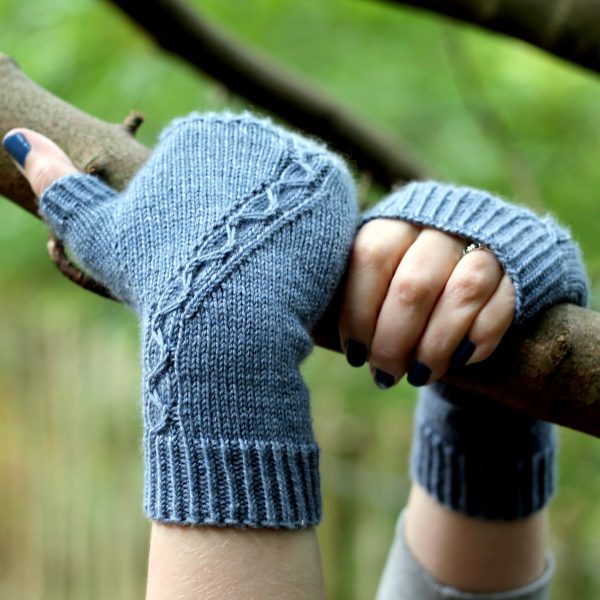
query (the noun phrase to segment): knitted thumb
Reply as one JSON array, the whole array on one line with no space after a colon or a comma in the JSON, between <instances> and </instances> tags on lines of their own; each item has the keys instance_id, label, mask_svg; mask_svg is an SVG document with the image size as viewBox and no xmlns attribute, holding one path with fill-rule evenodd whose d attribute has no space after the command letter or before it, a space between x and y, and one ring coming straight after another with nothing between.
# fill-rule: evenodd
<instances>
[{"instance_id":1,"label":"knitted thumb","mask_svg":"<svg viewBox=\"0 0 600 600\"><path fill-rule=\"evenodd\" d=\"M79 173L73 173L56 180L44 191L39 200L39 214L58 238L64 242L81 267L99 281L110 289L113 294L123 300L127 299L116 276L118 272L113 249L115 244L114 212L117 205L117 192L96 177Z\"/></svg>"},{"instance_id":2,"label":"knitted thumb","mask_svg":"<svg viewBox=\"0 0 600 600\"><path fill-rule=\"evenodd\" d=\"M3 146L30 184L34 193L39 199L39 213L57 236L67 244L84 268L103 282L110 278L110 273L106 273L108 265L107 260L113 237L113 231L111 214L113 206L108 203L116 196L116 192L96 178L80 174L67 155L53 141L39 133L25 128L10 130L3 139ZM69 180L68 193L63 193L65 180Z\"/></svg>"}]
</instances>

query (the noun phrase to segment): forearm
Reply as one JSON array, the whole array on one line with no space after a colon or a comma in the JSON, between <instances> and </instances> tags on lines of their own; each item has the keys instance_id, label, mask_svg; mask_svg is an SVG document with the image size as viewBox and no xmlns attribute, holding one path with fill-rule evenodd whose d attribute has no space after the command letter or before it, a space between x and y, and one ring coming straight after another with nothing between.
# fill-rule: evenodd
<instances>
[{"instance_id":1,"label":"forearm","mask_svg":"<svg viewBox=\"0 0 600 600\"><path fill-rule=\"evenodd\" d=\"M511 411L484 398L445 385L438 384L422 390L417 410L411 461L411 473L414 482L407 508L399 522L380 590L379 600L409 600L417 597L429 600L489 600L541 600L547 598L554 568L547 549L547 506L554 489L555 434L551 426Z\"/></svg>"},{"instance_id":2,"label":"forearm","mask_svg":"<svg viewBox=\"0 0 600 600\"><path fill-rule=\"evenodd\" d=\"M492 521L474 518L447 508L438 503L417 484L413 484L406 513L405 532L406 543L416 559L432 577L442 584L474 592L486 592L510 590L521 587L538 579L546 568L547 546L547 508L523 518L507 521Z\"/></svg>"},{"instance_id":3,"label":"forearm","mask_svg":"<svg viewBox=\"0 0 600 600\"><path fill-rule=\"evenodd\" d=\"M314 528L289 531L266 529L244 529L209 527L184 527L153 522L148 569L148 583L146 600L280 600L319 600L325 598L324 585L318 544Z\"/></svg>"}]
</instances>

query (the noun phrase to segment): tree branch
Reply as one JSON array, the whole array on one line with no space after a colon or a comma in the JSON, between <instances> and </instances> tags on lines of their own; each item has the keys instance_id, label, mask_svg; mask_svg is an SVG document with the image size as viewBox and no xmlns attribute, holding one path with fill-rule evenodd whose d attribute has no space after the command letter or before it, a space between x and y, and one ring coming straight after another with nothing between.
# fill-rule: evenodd
<instances>
[{"instance_id":1,"label":"tree branch","mask_svg":"<svg viewBox=\"0 0 600 600\"><path fill-rule=\"evenodd\" d=\"M410 157L409 152L391 139L368 126L357 116L340 107L336 101L326 96L307 81L282 69L261 57L249 47L242 45L202 19L199 13L180 0L149 0L140 3L136 0L111 0L152 37L160 47L184 59L237 94L309 133L319 136L340 152L349 156L361 170L369 172L375 181L387 188L407 180L424 178L426 172Z\"/></svg>"},{"instance_id":2,"label":"tree branch","mask_svg":"<svg viewBox=\"0 0 600 600\"><path fill-rule=\"evenodd\" d=\"M491 359L481 364L466 368L448 378L450 382L494 398L523 412L600 437L600 314L563 304L553 308L525 326L514 329ZM12 60L0 54L0 135L17 126L32 127L60 143L81 170L100 172L111 185L121 189L148 157L149 150L134 140L128 131L136 128L140 117L129 117L124 125L106 123L82 112L53 96L25 77ZM4 152L0 152L0 193L37 216L35 202L23 178ZM337 329L339 298L331 306L315 330L315 341L324 347L340 351ZM67 265L65 270L71 279L77 280L79 276Z\"/></svg>"},{"instance_id":3,"label":"tree branch","mask_svg":"<svg viewBox=\"0 0 600 600\"><path fill-rule=\"evenodd\" d=\"M83 171L102 175L111 186L121 189L145 161L149 155L149 150L135 140L131 133L134 129L131 116L126 119L125 124L109 124L82 112L51 94L25 76L13 59L0 53L0 134L4 135L8 130L17 127L31 128L50 137L59 144L72 159L77 168ZM36 201L27 182L15 168L7 153L0 151L0 193L37 217Z\"/></svg>"},{"instance_id":4,"label":"tree branch","mask_svg":"<svg viewBox=\"0 0 600 600\"><path fill-rule=\"evenodd\" d=\"M441 14L522 40L559 57L596 72L600 72L600 37L597 33L600 23L600 3L596 0L555 0L551 3L547 0L385 0L397 4L407 5Z\"/></svg>"}]
</instances>

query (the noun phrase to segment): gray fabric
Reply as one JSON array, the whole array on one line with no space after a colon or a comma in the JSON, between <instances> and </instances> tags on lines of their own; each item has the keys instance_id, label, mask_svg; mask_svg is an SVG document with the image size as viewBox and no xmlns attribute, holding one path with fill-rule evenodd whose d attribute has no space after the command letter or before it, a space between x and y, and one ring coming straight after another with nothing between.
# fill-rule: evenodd
<instances>
[{"instance_id":1,"label":"gray fabric","mask_svg":"<svg viewBox=\"0 0 600 600\"><path fill-rule=\"evenodd\" d=\"M545 571L539 579L523 587L511 591L487 593L473 593L461 591L441 584L431 577L417 561L408 548L404 539L404 530L405 512L403 512L398 521L394 538L389 552L387 561L375 600L548 600L550 596L550 585L555 569L554 559L549 555Z\"/></svg>"}]
</instances>

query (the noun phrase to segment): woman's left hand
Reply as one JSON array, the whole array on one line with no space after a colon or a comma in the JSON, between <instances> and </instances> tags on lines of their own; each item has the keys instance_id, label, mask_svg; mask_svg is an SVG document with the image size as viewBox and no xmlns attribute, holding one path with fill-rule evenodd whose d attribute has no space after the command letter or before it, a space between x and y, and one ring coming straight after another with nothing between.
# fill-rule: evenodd
<instances>
[{"instance_id":1,"label":"woman's left hand","mask_svg":"<svg viewBox=\"0 0 600 600\"><path fill-rule=\"evenodd\" d=\"M384 389L396 384L406 373L409 382L417 387L440 379L449 369L480 361L490 356L513 321L515 313L515 292L511 281L491 251L477 250L463 255L463 251L470 241L432 229L418 227L400 220L377 219L364 224L355 240L345 286L339 323L340 339L349 363L356 366L369 362L376 384Z\"/></svg>"}]
</instances>

